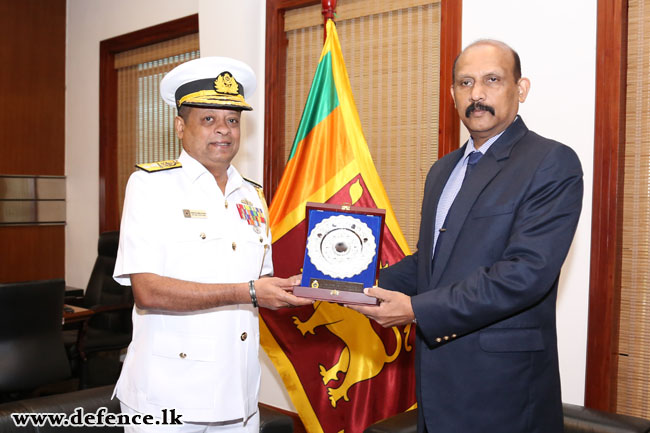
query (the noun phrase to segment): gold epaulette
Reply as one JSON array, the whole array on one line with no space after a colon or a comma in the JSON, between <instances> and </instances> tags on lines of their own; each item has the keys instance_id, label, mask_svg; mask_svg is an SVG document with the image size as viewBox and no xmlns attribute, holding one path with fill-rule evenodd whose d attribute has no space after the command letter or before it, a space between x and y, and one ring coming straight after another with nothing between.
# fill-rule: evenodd
<instances>
[{"instance_id":1,"label":"gold epaulette","mask_svg":"<svg viewBox=\"0 0 650 433\"><path fill-rule=\"evenodd\" d=\"M136 164L136 167L145 171L149 173L154 172L171 169L182 167L182 164L177 160L166 160L164 161L159 161L155 162L147 163Z\"/></svg>"}]
</instances>

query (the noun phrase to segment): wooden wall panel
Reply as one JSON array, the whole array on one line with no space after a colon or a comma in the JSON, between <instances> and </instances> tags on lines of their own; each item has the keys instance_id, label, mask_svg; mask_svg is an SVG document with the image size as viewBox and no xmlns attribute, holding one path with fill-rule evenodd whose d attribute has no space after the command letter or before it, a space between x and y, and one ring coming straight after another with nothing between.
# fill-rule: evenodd
<instances>
[{"instance_id":1,"label":"wooden wall panel","mask_svg":"<svg viewBox=\"0 0 650 433\"><path fill-rule=\"evenodd\" d=\"M55 226L18 226L0 227L0 244L1 248L0 269L0 283L59 278L64 278L64 257L65 227L61 225Z\"/></svg>"},{"instance_id":2,"label":"wooden wall panel","mask_svg":"<svg viewBox=\"0 0 650 433\"><path fill-rule=\"evenodd\" d=\"M590 287L585 394L585 406L596 409L612 412L616 411L620 293L620 253L622 233L622 216L619 211L622 198L623 160L625 148L625 109L627 57L627 0L598 0L597 29L596 102L595 113L594 168L592 220Z\"/></svg>"},{"instance_id":3,"label":"wooden wall panel","mask_svg":"<svg viewBox=\"0 0 650 433\"><path fill-rule=\"evenodd\" d=\"M65 175L65 151L65 58L66 36L66 0L0 0L0 92L2 99L0 106L0 174L41 175ZM64 277L65 227L61 226L0 226L0 282L7 282Z\"/></svg>"},{"instance_id":4,"label":"wooden wall panel","mask_svg":"<svg viewBox=\"0 0 650 433\"><path fill-rule=\"evenodd\" d=\"M0 92L3 102L0 106L0 144L2 151L0 162L0 174L64 175L65 66L66 0L0 0L0 65Z\"/></svg>"},{"instance_id":5,"label":"wooden wall panel","mask_svg":"<svg viewBox=\"0 0 650 433\"><path fill-rule=\"evenodd\" d=\"M100 127L99 135L100 147L100 164L99 168L100 184L100 213L99 218L100 232L118 230L120 226L120 211L118 207L117 174L117 72L114 66L115 57L117 53L199 32L198 13L190 16L185 17L101 41L100 46Z\"/></svg>"},{"instance_id":6,"label":"wooden wall panel","mask_svg":"<svg viewBox=\"0 0 650 433\"><path fill-rule=\"evenodd\" d=\"M460 143L460 123L451 94L449 90L453 83L452 68L455 60L462 50L461 40L462 18L462 1L441 1L441 27L440 64L439 121L438 155L439 159L458 148Z\"/></svg>"}]
</instances>

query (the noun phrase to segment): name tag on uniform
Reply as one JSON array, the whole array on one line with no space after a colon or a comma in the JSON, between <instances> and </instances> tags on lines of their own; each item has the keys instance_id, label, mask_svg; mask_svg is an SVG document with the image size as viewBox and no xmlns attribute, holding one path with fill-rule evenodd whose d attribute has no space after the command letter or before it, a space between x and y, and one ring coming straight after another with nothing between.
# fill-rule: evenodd
<instances>
[{"instance_id":1,"label":"name tag on uniform","mask_svg":"<svg viewBox=\"0 0 650 433\"><path fill-rule=\"evenodd\" d=\"M186 218L194 218L203 219L207 218L207 212L203 210L197 210L183 209L183 216Z\"/></svg>"}]
</instances>

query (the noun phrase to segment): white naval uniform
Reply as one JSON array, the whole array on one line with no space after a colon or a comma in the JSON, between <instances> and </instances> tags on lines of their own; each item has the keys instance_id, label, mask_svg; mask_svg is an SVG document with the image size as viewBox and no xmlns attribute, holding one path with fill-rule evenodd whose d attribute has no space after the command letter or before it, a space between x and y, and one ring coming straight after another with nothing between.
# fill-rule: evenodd
<instances>
[{"instance_id":1,"label":"white naval uniform","mask_svg":"<svg viewBox=\"0 0 650 433\"><path fill-rule=\"evenodd\" d=\"M127 185L114 278L121 284L130 285L130 273L151 273L182 280L206 283L242 283L272 272L270 237L265 223L256 229L239 215L237 204L247 203L258 209L265 209L255 187L241 176L233 166L229 167L225 196L219 188L215 179L204 166L183 151L179 157L182 167L151 173L140 171L133 173ZM133 308L133 336L116 389L118 399L134 410L159 416L162 408L175 408L184 421L211 422L246 419L256 412L260 379L258 316L252 305L230 305L192 313L172 313Z\"/></svg>"}]
</instances>

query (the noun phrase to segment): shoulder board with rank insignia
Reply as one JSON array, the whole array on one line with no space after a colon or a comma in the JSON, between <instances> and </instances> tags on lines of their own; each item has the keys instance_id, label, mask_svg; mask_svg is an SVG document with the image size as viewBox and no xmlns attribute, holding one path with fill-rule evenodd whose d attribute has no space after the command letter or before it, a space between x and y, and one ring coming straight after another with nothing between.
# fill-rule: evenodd
<instances>
[{"instance_id":1,"label":"shoulder board with rank insignia","mask_svg":"<svg viewBox=\"0 0 650 433\"><path fill-rule=\"evenodd\" d=\"M177 160L166 160L164 161L159 161L155 162L147 163L136 164L136 167L141 169L149 173L154 172L171 169L182 167L182 164Z\"/></svg>"},{"instance_id":2,"label":"shoulder board with rank insignia","mask_svg":"<svg viewBox=\"0 0 650 433\"><path fill-rule=\"evenodd\" d=\"M249 179L244 177L243 179L254 186L256 189L260 189L260 191L263 187L259 184Z\"/></svg>"}]
</instances>

